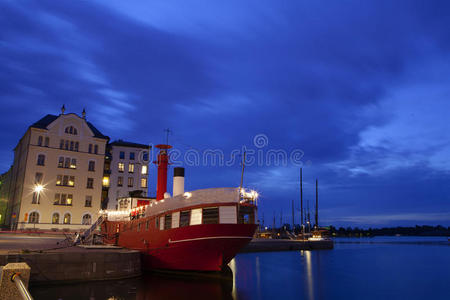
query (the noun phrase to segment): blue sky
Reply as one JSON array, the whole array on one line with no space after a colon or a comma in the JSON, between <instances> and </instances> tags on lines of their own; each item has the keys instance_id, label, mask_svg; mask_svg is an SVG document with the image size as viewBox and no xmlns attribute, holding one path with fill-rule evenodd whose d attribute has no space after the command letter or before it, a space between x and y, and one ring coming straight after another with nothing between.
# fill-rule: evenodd
<instances>
[{"instance_id":1,"label":"blue sky","mask_svg":"<svg viewBox=\"0 0 450 300\"><path fill-rule=\"evenodd\" d=\"M68 111L80 113L85 106L89 121L111 138L153 144L165 142L163 128L171 128L170 141L183 158L187 150L203 153L209 149L221 150L227 159L235 149L245 148L256 151L282 150L289 154L296 150L302 150L305 200L314 201L314 178L320 179L320 223L324 225L381 226L427 224L450 225L450 147L448 114L450 110L450 8L446 1L261 1L116 1L0 1L0 97L1 153L0 171L6 171L13 160L12 150L29 125L49 113L58 114L63 103ZM287 223L291 219L291 200L299 201L299 163L276 164L265 162L247 167L244 182L261 193L260 212L267 222L282 212ZM188 189L240 185L240 168L238 163L220 167L207 163L187 167L186 184ZM267 137L264 148L255 147L253 140L258 134ZM154 193L155 179L154 175L150 192Z\"/></svg>"}]
</instances>

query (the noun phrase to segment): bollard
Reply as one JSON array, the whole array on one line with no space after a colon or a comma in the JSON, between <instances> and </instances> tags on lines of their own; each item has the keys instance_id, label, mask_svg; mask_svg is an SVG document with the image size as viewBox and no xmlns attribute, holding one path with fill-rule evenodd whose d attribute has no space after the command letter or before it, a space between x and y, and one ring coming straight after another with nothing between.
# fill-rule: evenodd
<instances>
[{"instance_id":1,"label":"bollard","mask_svg":"<svg viewBox=\"0 0 450 300\"><path fill-rule=\"evenodd\" d=\"M33 299L28 291L28 285L30 274L30 267L25 263L10 263L5 266L2 269L0 281L0 300L25 299Z\"/></svg>"}]
</instances>

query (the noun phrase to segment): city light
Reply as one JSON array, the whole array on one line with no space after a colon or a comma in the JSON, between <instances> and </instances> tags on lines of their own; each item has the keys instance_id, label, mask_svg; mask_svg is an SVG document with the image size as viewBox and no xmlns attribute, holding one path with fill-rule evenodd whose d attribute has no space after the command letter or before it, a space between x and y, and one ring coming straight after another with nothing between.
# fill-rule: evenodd
<instances>
[{"instance_id":1,"label":"city light","mask_svg":"<svg viewBox=\"0 0 450 300\"><path fill-rule=\"evenodd\" d=\"M44 188L43 185L37 184L36 186L35 184L34 191L34 192L38 193L42 192Z\"/></svg>"}]
</instances>

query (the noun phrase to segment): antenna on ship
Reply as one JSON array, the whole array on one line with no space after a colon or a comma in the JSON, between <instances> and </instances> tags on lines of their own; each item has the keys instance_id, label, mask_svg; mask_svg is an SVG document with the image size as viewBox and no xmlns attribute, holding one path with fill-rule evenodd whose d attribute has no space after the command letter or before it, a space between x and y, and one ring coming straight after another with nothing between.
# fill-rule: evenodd
<instances>
[{"instance_id":1,"label":"antenna on ship","mask_svg":"<svg viewBox=\"0 0 450 300\"><path fill-rule=\"evenodd\" d=\"M164 129L164 132L166 132L166 145L169 145L168 138L169 138L169 134L172 133L174 133L168 128Z\"/></svg>"},{"instance_id":2,"label":"antenna on ship","mask_svg":"<svg viewBox=\"0 0 450 300\"><path fill-rule=\"evenodd\" d=\"M240 184L240 188L239 190L240 192L243 187L243 182L244 172L245 166L246 152L244 151L243 155L242 166L241 179Z\"/></svg>"},{"instance_id":3,"label":"antenna on ship","mask_svg":"<svg viewBox=\"0 0 450 300\"><path fill-rule=\"evenodd\" d=\"M301 219L301 227L304 234L304 222L303 205L303 197L302 180L302 168L300 168L300 198L301 204L300 202Z\"/></svg>"},{"instance_id":4,"label":"antenna on ship","mask_svg":"<svg viewBox=\"0 0 450 300\"><path fill-rule=\"evenodd\" d=\"M316 178L316 205L315 210L316 208L315 213L315 226L318 230L319 226L318 221L318 181Z\"/></svg>"}]
</instances>

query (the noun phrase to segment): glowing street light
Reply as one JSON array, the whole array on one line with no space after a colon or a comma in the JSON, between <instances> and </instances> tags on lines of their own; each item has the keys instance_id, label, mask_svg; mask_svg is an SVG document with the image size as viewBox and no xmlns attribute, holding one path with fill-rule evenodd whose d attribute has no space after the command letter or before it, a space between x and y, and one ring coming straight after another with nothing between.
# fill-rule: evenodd
<instances>
[{"instance_id":1,"label":"glowing street light","mask_svg":"<svg viewBox=\"0 0 450 300\"><path fill-rule=\"evenodd\" d=\"M43 185L39 184L37 184L36 186L35 184L34 191L36 194L37 192L37 197L36 202L39 204L40 193L42 192L44 188Z\"/></svg>"}]
</instances>

